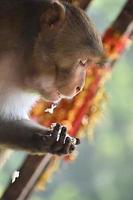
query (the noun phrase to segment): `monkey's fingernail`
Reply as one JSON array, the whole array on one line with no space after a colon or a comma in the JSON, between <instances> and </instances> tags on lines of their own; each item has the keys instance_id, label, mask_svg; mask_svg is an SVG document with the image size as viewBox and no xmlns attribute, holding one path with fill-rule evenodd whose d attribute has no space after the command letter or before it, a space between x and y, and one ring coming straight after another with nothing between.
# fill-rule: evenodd
<instances>
[{"instance_id":1,"label":"monkey's fingernail","mask_svg":"<svg viewBox=\"0 0 133 200\"><path fill-rule=\"evenodd\" d=\"M61 132L64 132L65 133L67 129L65 129L67 128L63 126Z\"/></svg>"},{"instance_id":2,"label":"monkey's fingernail","mask_svg":"<svg viewBox=\"0 0 133 200\"><path fill-rule=\"evenodd\" d=\"M76 145L80 144L80 139L78 138L76 138Z\"/></svg>"},{"instance_id":3,"label":"monkey's fingernail","mask_svg":"<svg viewBox=\"0 0 133 200\"><path fill-rule=\"evenodd\" d=\"M70 143L71 141L72 140L68 137L67 136L65 143Z\"/></svg>"},{"instance_id":4,"label":"monkey's fingernail","mask_svg":"<svg viewBox=\"0 0 133 200\"><path fill-rule=\"evenodd\" d=\"M60 128L60 124L58 123L56 123L56 125L54 127L55 130L58 130Z\"/></svg>"}]
</instances>

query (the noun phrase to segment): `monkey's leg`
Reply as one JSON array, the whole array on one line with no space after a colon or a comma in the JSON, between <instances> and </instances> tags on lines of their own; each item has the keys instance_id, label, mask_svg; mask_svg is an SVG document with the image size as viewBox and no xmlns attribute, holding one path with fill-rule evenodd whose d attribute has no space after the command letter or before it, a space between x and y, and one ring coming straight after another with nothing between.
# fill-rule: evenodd
<instances>
[{"instance_id":1,"label":"monkey's leg","mask_svg":"<svg viewBox=\"0 0 133 200\"><path fill-rule=\"evenodd\" d=\"M8 121L0 120L0 146L8 148L24 150L29 152L32 153L50 153L60 155L71 153L75 148L75 146L72 142L71 137L68 136L66 132L67 132L65 127L61 127L58 123L53 129L49 129L44 127L29 120L21 119L23 120L16 120ZM76 139L76 144L78 144L80 140Z\"/></svg>"}]
</instances>

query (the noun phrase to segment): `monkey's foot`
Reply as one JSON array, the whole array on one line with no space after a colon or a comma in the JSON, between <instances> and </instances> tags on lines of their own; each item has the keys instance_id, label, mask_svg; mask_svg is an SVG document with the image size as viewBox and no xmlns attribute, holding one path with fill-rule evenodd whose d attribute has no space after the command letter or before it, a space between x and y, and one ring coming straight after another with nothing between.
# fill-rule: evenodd
<instances>
[{"instance_id":1,"label":"monkey's foot","mask_svg":"<svg viewBox=\"0 0 133 200\"><path fill-rule=\"evenodd\" d=\"M53 129L54 130L49 131L49 133L47 134L39 133L34 135L34 141L39 152L46 152L58 155L64 155L72 153L75 149L75 146L79 144L80 142L81 141L77 138L70 137L67 133L66 127L63 126L63 128L60 124L56 124Z\"/></svg>"}]
</instances>

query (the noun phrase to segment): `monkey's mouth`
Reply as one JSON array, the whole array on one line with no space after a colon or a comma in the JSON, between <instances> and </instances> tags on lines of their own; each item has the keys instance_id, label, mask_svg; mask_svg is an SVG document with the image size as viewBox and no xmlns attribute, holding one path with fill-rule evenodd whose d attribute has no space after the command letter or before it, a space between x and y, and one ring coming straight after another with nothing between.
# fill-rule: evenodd
<instances>
[{"instance_id":1,"label":"monkey's mouth","mask_svg":"<svg viewBox=\"0 0 133 200\"><path fill-rule=\"evenodd\" d=\"M61 91L56 87L54 87L51 89L52 88L46 89L45 87L45 90L42 90L41 94L45 100L51 102L56 103L60 101L62 99L72 99L74 95L70 94L71 95L65 95L61 93L63 92L59 92Z\"/></svg>"}]
</instances>

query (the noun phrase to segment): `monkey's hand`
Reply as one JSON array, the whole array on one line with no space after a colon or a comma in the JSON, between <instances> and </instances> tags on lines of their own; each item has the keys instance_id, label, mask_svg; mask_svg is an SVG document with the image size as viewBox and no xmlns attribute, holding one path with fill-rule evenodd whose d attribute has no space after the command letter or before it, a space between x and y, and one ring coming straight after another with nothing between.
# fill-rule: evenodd
<instances>
[{"instance_id":1,"label":"monkey's hand","mask_svg":"<svg viewBox=\"0 0 133 200\"><path fill-rule=\"evenodd\" d=\"M56 124L53 129L48 132L47 134L39 133L38 134L36 133L33 138L35 145L37 148L39 152L46 152L58 155L63 155L72 153L75 149L75 146L79 144L80 144L80 140L78 138L74 138L70 137L67 133L66 127L63 126L63 128L60 124Z\"/></svg>"},{"instance_id":2,"label":"monkey's hand","mask_svg":"<svg viewBox=\"0 0 133 200\"><path fill-rule=\"evenodd\" d=\"M60 124L56 124L53 128L49 129L34 122L30 120L25 119L17 120L9 120L9 121L1 119L0 122L0 147L1 145L8 148L23 150L28 152L32 154L41 154L50 153L58 155L63 155L71 153L75 149L76 145L80 143L79 139L71 137L67 134L67 132L66 128L61 126Z\"/></svg>"}]
</instances>

